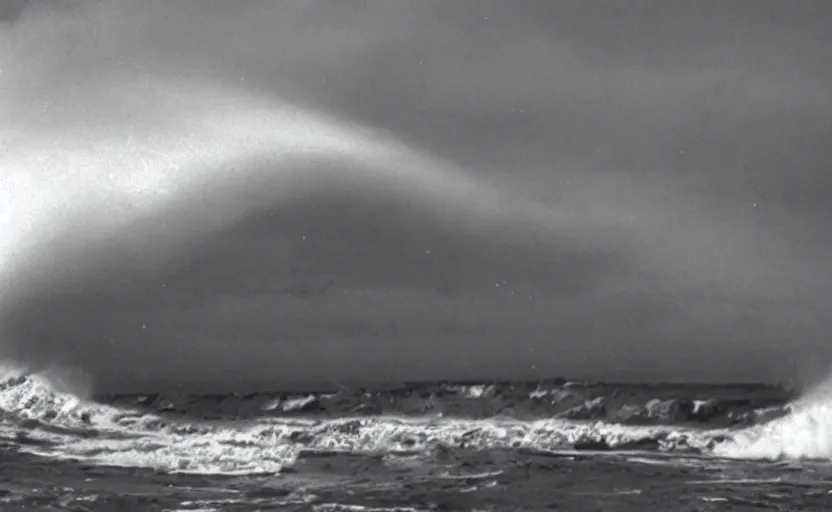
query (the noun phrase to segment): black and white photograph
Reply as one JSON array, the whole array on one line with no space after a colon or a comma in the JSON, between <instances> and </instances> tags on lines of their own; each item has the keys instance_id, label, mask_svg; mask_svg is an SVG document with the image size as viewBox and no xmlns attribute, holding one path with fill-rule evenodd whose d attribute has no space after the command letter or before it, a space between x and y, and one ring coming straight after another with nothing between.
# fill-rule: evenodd
<instances>
[{"instance_id":1,"label":"black and white photograph","mask_svg":"<svg viewBox=\"0 0 832 512\"><path fill-rule=\"evenodd\" d=\"M0 511L283 511L348 512L658 511L832 511L832 0L0 0Z\"/></svg>"}]
</instances>

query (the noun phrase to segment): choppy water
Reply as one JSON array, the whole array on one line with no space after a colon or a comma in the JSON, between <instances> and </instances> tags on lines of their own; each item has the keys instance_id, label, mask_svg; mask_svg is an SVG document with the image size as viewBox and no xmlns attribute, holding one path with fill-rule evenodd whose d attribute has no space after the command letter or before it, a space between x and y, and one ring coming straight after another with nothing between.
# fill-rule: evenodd
<instances>
[{"instance_id":1,"label":"choppy water","mask_svg":"<svg viewBox=\"0 0 832 512\"><path fill-rule=\"evenodd\" d=\"M0 386L4 472L3 509L108 510L118 507L146 510L546 510L640 510L649 505L666 510L734 510L758 507L780 510L826 510L832 503L832 466L828 460L822 398L798 399L782 389L760 386L605 385L564 381L483 383L417 383L375 389L339 386L328 391L292 394L264 393L214 396L165 395L80 397L47 376L8 373Z\"/></svg>"}]
</instances>

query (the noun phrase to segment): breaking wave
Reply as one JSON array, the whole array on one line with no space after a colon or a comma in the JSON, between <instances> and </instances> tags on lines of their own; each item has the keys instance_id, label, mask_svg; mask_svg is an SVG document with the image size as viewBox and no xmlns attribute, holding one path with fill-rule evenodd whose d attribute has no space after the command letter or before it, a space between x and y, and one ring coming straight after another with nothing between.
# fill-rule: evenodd
<instances>
[{"instance_id":1,"label":"breaking wave","mask_svg":"<svg viewBox=\"0 0 832 512\"><path fill-rule=\"evenodd\" d=\"M793 403L789 414L770 422L752 427L736 435L730 442L721 445L715 450L718 455L732 458L769 460L788 459L832 460L832 393L832 379Z\"/></svg>"},{"instance_id":2,"label":"breaking wave","mask_svg":"<svg viewBox=\"0 0 832 512\"><path fill-rule=\"evenodd\" d=\"M0 437L9 448L41 456L98 465L144 468L176 473L229 474L277 473L292 465L302 453L335 452L384 455L433 456L441 449L511 449L553 453L572 450L654 452L742 457L769 456L773 438L782 439L778 456L830 456L829 444L818 436L803 444L791 442L789 432L805 432L814 410L796 407L792 413L772 420L773 409L785 415L791 405L776 406L778 390L746 387L688 389L696 398L664 398L679 393L678 386L614 386L553 380L535 383L451 384L412 384L389 390L348 390L292 395L263 393L215 396L122 396L85 398L66 383L81 381L44 373L30 374L8 369L0 382ZM733 396L746 393L744 402Z\"/></svg>"}]
</instances>

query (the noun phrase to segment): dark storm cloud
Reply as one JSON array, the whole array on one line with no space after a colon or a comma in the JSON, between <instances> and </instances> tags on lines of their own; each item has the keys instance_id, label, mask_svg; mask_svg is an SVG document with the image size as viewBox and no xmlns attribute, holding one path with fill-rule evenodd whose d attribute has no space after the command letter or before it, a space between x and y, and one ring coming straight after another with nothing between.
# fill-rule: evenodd
<instances>
[{"instance_id":1,"label":"dark storm cloud","mask_svg":"<svg viewBox=\"0 0 832 512\"><path fill-rule=\"evenodd\" d=\"M593 378L734 380L798 378L827 369L824 308L832 297L832 285L825 276L832 245L825 231L832 216L829 179L832 60L829 2L503 2L339 2L298 0L290 2L150 2L70 3L57 12L47 3L33 3L2 35L6 53L0 91L15 101L0 106L27 128L38 121L27 114L46 97L59 98L42 130L75 130L77 121L93 112L99 126L119 132L132 103L159 93L142 88L125 97L99 85L110 80L126 83L148 76L162 81L185 78L311 104L342 117L377 126L462 164L470 174L507 185L519 196L542 202L564 220L557 229L528 228L521 219L477 230L436 221L433 205L408 203L408 195L318 192L293 205L279 202L204 238L148 270L136 263L144 252L168 255L151 235L140 251L132 240L166 215L177 217L196 195L131 225L109 242L78 250L83 269L72 284L39 291L7 308L4 328L14 344L37 360L56 359L83 366L110 384L211 382L218 388L233 381L421 377L574 373ZM47 247L57 256L74 236L70 230Z\"/></svg>"},{"instance_id":2,"label":"dark storm cloud","mask_svg":"<svg viewBox=\"0 0 832 512\"><path fill-rule=\"evenodd\" d=\"M399 352L433 350L440 354L459 339L510 335L516 316L537 301L565 301L589 294L607 276L627 267L621 257L593 252L565 236L554 240L549 233L535 232L518 223L490 228L488 233L450 227L418 203L402 209L403 197L368 197L365 191L360 198L327 193L250 218L199 243L186 254L166 262L165 269L136 276L142 265L122 259L121 244L154 228L140 224L130 226L113 239L80 253L89 271L69 286L21 299L6 312L5 333L13 339L28 340L19 353L25 360L46 353L70 365L100 368L99 374L115 380L124 367L141 365L144 383L242 382L252 379L246 369L261 380L274 371L272 380L283 385L292 381L355 378L355 366L368 355L337 356L350 350L337 345L358 343L362 351ZM373 378L396 379L398 363L365 370ZM304 362L317 352L309 368L299 362L285 368L282 357ZM182 362L175 369L163 361L172 354ZM477 354L466 355L477 367ZM246 348L231 358L239 344ZM420 366L429 364L422 352ZM56 248L69 245L59 238ZM73 257L64 250L59 258ZM217 376L224 371L237 376ZM123 272L134 278L125 282ZM264 350L273 357L263 360Z\"/></svg>"},{"instance_id":3,"label":"dark storm cloud","mask_svg":"<svg viewBox=\"0 0 832 512\"><path fill-rule=\"evenodd\" d=\"M13 22L18 18L28 2L28 0L5 0L0 3L0 22Z\"/></svg>"}]
</instances>

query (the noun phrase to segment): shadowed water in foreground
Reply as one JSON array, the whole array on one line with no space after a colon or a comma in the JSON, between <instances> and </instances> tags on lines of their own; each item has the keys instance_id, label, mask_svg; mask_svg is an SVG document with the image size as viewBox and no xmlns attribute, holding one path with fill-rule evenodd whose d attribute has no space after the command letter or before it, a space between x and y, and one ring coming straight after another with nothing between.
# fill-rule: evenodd
<instances>
[{"instance_id":1,"label":"shadowed water in foreground","mask_svg":"<svg viewBox=\"0 0 832 512\"><path fill-rule=\"evenodd\" d=\"M292 470L278 476L204 477L160 474L152 471L94 467L37 459L3 450L1 466L4 474L16 474L15 480L0 483L2 510L74 510L107 511L119 508L150 511L195 510L247 511L251 510L384 511L425 510L463 511L560 510L572 511L597 510L638 511L653 508L670 512L681 511L828 510L832 503L832 471L828 465L713 461L688 456L675 459L645 455L581 453L553 455L506 450L478 452L451 449L433 457L357 456L336 453L302 455Z\"/></svg>"}]
</instances>

